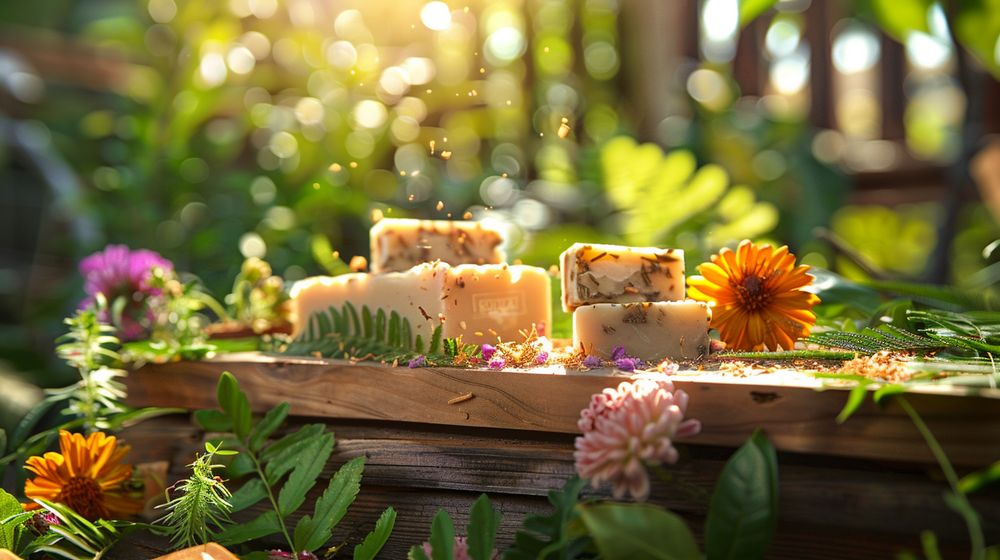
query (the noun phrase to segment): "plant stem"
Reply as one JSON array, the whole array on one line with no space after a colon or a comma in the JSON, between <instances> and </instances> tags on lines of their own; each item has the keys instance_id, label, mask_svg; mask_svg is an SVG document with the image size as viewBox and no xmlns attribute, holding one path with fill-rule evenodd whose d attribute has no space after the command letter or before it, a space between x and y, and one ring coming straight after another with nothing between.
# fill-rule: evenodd
<instances>
[{"instance_id":1,"label":"plant stem","mask_svg":"<svg viewBox=\"0 0 1000 560\"><path fill-rule=\"evenodd\" d=\"M277 517L279 526L293 556L296 554L294 544L290 535L287 530L283 517L270 485L261 466L259 459L250 449L249 442L243 441L243 445L246 450L246 453L252 461L257 474L263 483L264 488L266 489L268 498Z\"/></svg>"},{"instance_id":2,"label":"plant stem","mask_svg":"<svg viewBox=\"0 0 1000 560\"><path fill-rule=\"evenodd\" d=\"M916 411L902 395L897 395L896 400L909 417L923 437L942 470L949 484L955 504L955 508L965 521L968 529L972 551L971 560L981 560L985 559L984 544L984 537L978 514L969 502L967 496L958 489L959 479L945 452L926 424Z\"/></svg>"}]
</instances>

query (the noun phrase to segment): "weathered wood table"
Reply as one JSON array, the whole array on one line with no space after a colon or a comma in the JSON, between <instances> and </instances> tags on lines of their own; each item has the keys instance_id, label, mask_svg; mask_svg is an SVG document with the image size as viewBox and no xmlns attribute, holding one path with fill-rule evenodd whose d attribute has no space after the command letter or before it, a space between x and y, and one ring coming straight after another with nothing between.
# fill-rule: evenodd
<instances>
[{"instance_id":1,"label":"weathered wood table","mask_svg":"<svg viewBox=\"0 0 1000 560\"><path fill-rule=\"evenodd\" d=\"M375 364L257 354L231 354L214 360L145 366L128 376L129 402L135 406L215 407L215 385L222 370L234 373L257 412L284 401L291 403L292 427L320 419L336 433L337 447L324 475L328 477L346 461L363 453L367 459L360 495L334 536L353 547L374 524L380 512L391 504L398 512L396 528L380 557L405 558L408 548L427 539L431 519L439 507L447 508L462 533L472 500L485 491L503 514L497 545L507 547L526 514L547 510L546 494L574 472L572 455L577 417L592 395L625 379L609 372L502 372L448 368L396 368ZM889 558L902 549L918 550L921 529L936 531L947 558L967 549L964 523L941 500L945 484L922 438L903 411L891 403L883 409L868 402L846 423L837 425L835 418L847 399L845 389L825 388L813 377L789 371L741 377L708 372L683 372L673 378L676 386L691 394L688 416L702 420L703 432L683 444L673 483L655 482L651 500L683 515L699 535L712 489L725 460L758 427L763 428L779 451L780 523L769 558ZM961 471L980 468L1000 459L1000 391L933 387L907 395ZM171 482L180 477L204 438L188 417L177 415L145 422L126 431L135 462L169 459ZM993 487L973 496L991 543L1000 539L1000 489ZM154 556L161 550L159 543L132 543L128 554Z\"/></svg>"}]
</instances>

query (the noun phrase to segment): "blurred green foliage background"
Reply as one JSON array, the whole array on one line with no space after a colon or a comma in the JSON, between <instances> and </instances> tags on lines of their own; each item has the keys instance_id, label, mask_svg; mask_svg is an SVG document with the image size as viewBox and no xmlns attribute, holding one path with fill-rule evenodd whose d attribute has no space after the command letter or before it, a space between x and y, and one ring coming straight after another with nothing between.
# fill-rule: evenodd
<instances>
[{"instance_id":1,"label":"blurred green foliage background","mask_svg":"<svg viewBox=\"0 0 1000 560\"><path fill-rule=\"evenodd\" d=\"M561 249L578 240L678 246L688 251L689 271L720 247L748 237L790 244L806 261L856 276L864 273L814 236L814 227L827 226L875 266L897 276L920 277L935 241L940 208L932 202L898 207L847 206L853 168L828 154L840 137L822 136L795 107L808 83L788 91L779 72L765 96L744 97L734 81L732 57L713 57L714 23L732 21L731 42L753 7L775 4L716 0L690 3L702 24L701 56L684 59L681 69L636 67L631 32L648 33L653 26L632 30L622 20L653 5L609 0L513 0L449 2L414 0L40 0L0 4L3 142L0 146L0 194L8 235L0 270L0 358L11 372L48 387L70 378L50 362L52 341L81 296L75 261L111 242L153 249L200 277L215 294L226 293L244 257L263 256L289 281L321 271L310 252L320 235L344 255L367 254L367 232L373 210L394 217L473 217L502 223L510 233L509 255L531 264L552 265ZM956 239L953 277L959 282L987 264L978 251L1000 233L983 208L969 206ZM628 84L670 72L672 115L648 127ZM807 2L781 2L767 14L768 39L797 57ZM931 158L956 158L946 148L956 120L926 122L934 107L909 115ZM895 26L927 33L935 2L920 2L922 18ZM895 21L872 3L850 22ZM633 139L652 127L662 132L648 144ZM686 23L672 20L670 33L681 33Z\"/></svg>"}]
</instances>

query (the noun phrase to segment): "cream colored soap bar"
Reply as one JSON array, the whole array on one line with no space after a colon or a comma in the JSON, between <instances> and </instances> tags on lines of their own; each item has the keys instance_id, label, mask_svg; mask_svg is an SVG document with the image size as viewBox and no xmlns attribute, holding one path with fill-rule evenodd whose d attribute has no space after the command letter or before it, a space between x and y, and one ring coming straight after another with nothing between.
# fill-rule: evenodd
<instances>
[{"instance_id":1,"label":"cream colored soap bar","mask_svg":"<svg viewBox=\"0 0 1000 560\"><path fill-rule=\"evenodd\" d=\"M622 346L628 356L656 362L667 357L675 360L696 358L709 353L708 325L711 317L711 309L704 303L691 300L684 301L630 303L622 304L606 303L581 306L573 313L574 346L587 354L596 355L605 359L610 358L615 347Z\"/></svg>"},{"instance_id":2,"label":"cream colored soap bar","mask_svg":"<svg viewBox=\"0 0 1000 560\"><path fill-rule=\"evenodd\" d=\"M446 319L444 333L446 337L463 336L463 341L471 343L496 342L498 338L505 341L523 341L522 331L526 333L534 327L538 336L547 336L547 330L551 324L551 287L548 273L542 268L523 265L460 265L449 269L444 285L443 298Z\"/></svg>"},{"instance_id":3,"label":"cream colored soap bar","mask_svg":"<svg viewBox=\"0 0 1000 560\"><path fill-rule=\"evenodd\" d=\"M353 273L332 277L310 277L295 283L290 292L293 320L293 335L297 336L306 330L312 314L327 311L330 306L340 310L348 300L359 312L366 304L374 314L377 309L394 310L410 322L413 336L421 335L426 342L439 322L439 315L442 311L441 296L445 278L450 267L442 263L424 263L405 272L376 275L364 273Z\"/></svg>"},{"instance_id":4,"label":"cream colored soap bar","mask_svg":"<svg viewBox=\"0 0 1000 560\"><path fill-rule=\"evenodd\" d=\"M565 311L570 312L580 306L597 303L620 303L654 301L673 301L685 299L684 260L683 251L674 249L662 249L650 247L630 247L611 245L576 243L562 253L560 261L562 281L562 306Z\"/></svg>"},{"instance_id":5,"label":"cream colored soap bar","mask_svg":"<svg viewBox=\"0 0 1000 560\"><path fill-rule=\"evenodd\" d=\"M370 230L371 258L370 266L373 273L405 271L418 264L438 260L452 265L471 264L501 264L507 259L500 247L503 241L502 231L482 222L437 220L395 219L386 218L377 222Z\"/></svg>"},{"instance_id":6,"label":"cream colored soap bar","mask_svg":"<svg viewBox=\"0 0 1000 560\"><path fill-rule=\"evenodd\" d=\"M366 305L374 313L381 308L388 314L394 310L410 322L413 336L420 335L427 342L438 324L442 324L442 335L447 338L462 336L463 342L475 343L522 340L521 331L529 332L534 326L541 336L551 323L551 293L548 275L542 268L520 265L464 265L453 267L439 262L418 265L407 272L379 274L354 273L333 277L313 277L297 282L291 290L294 336L307 331L310 317L313 313L325 311L331 306L339 310L349 300L359 311Z\"/></svg>"}]
</instances>

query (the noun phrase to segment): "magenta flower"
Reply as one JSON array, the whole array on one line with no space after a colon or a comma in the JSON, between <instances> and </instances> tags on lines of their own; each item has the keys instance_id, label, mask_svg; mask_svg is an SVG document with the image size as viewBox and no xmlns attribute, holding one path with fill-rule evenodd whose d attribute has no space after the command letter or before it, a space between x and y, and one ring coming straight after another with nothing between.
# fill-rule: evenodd
<instances>
[{"instance_id":1,"label":"magenta flower","mask_svg":"<svg viewBox=\"0 0 1000 560\"><path fill-rule=\"evenodd\" d=\"M540 365L544 364L548 361L549 357L549 353L546 351L542 351L537 354L535 359L536 363Z\"/></svg>"},{"instance_id":2,"label":"magenta flower","mask_svg":"<svg viewBox=\"0 0 1000 560\"><path fill-rule=\"evenodd\" d=\"M617 361L627 357L625 350L623 346L620 345L613 348L611 355L611 361Z\"/></svg>"},{"instance_id":3,"label":"magenta flower","mask_svg":"<svg viewBox=\"0 0 1000 560\"><path fill-rule=\"evenodd\" d=\"M590 405L582 410L578 425L584 436L576 438L574 456L577 473L582 477L590 479L594 489L604 483L611 483L614 497L621 498L627 491L634 500L643 501L649 496L650 483L646 465L673 464L679 457L673 445L674 439L692 436L700 432L701 424L696 420L683 420L689 397L682 389L675 391L672 382L638 379L621 383L617 389L606 388L601 394L593 395Z\"/></svg>"},{"instance_id":4,"label":"magenta flower","mask_svg":"<svg viewBox=\"0 0 1000 560\"><path fill-rule=\"evenodd\" d=\"M642 367L642 361L636 358L628 357L622 357L615 360L615 365L619 370L627 372L631 372L638 368Z\"/></svg>"},{"instance_id":5,"label":"magenta flower","mask_svg":"<svg viewBox=\"0 0 1000 560\"><path fill-rule=\"evenodd\" d=\"M408 368L415 368L426 367L427 363L426 357L423 355L419 355L412 359L408 361Z\"/></svg>"},{"instance_id":6,"label":"magenta flower","mask_svg":"<svg viewBox=\"0 0 1000 560\"><path fill-rule=\"evenodd\" d=\"M596 368L601 367L603 363L601 359L597 356L593 355L588 355L583 359L582 364L583 366L589 368Z\"/></svg>"},{"instance_id":7,"label":"magenta flower","mask_svg":"<svg viewBox=\"0 0 1000 560\"><path fill-rule=\"evenodd\" d=\"M502 370L506 364L505 360L501 357L495 355L488 363L488 368L495 370Z\"/></svg>"},{"instance_id":8,"label":"magenta flower","mask_svg":"<svg viewBox=\"0 0 1000 560\"><path fill-rule=\"evenodd\" d=\"M496 347L487 343L483 343L481 347L481 353L483 359L489 361L493 356L496 351Z\"/></svg>"},{"instance_id":9,"label":"magenta flower","mask_svg":"<svg viewBox=\"0 0 1000 560\"><path fill-rule=\"evenodd\" d=\"M79 270L85 281L84 287L87 297L81 303L81 308L95 305L97 295L101 294L112 305L118 298L123 298L126 303L122 314L119 335L122 340L136 340L146 335L146 329L142 323L153 321L152 313L147 304L147 299L161 294L161 290L151 285L154 268L160 268L167 272L173 272L173 264L154 251L140 250L133 251L123 245L108 245L104 251L95 253L80 261ZM101 321L111 322L110 311L105 309L100 312Z\"/></svg>"},{"instance_id":10,"label":"magenta flower","mask_svg":"<svg viewBox=\"0 0 1000 560\"><path fill-rule=\"evenodd\" d=\"M453 552L453 556L454 560L472 560L468 552L468 546L466 537L456 536ZM428 558L432 558L432 552L433 550L429 542L424 542L421 547L424 553ZM491 559L498 558L498 552L494 549L491 555Z\"/></svg>"}]
</instances>

